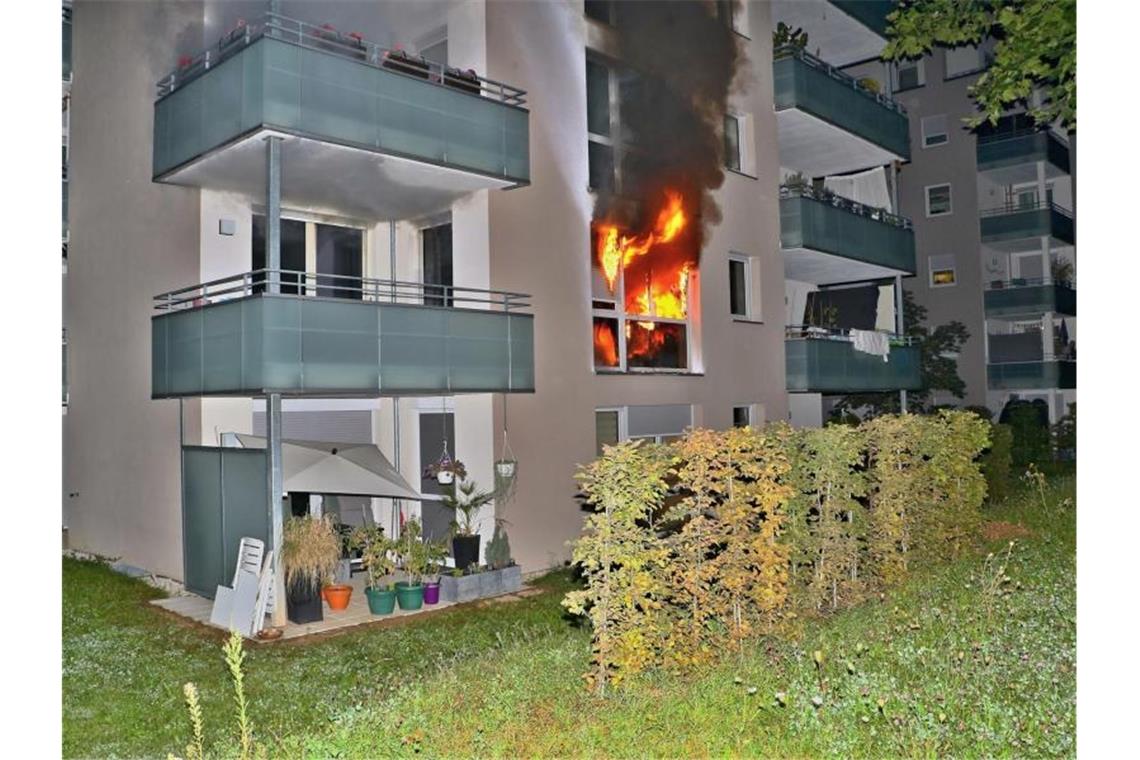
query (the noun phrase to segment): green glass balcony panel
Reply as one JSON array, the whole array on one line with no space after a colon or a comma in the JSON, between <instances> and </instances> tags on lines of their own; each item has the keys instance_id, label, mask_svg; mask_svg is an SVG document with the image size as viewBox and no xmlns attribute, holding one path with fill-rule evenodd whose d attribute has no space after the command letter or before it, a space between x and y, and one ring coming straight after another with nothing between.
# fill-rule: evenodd
<instances>
[{"instance_id":1,"label":"green glass balcony panel","mask_svg":"<svg viewBox=\"0 0 1140 760\"><path fill-rule=\"evenodd\" d=\"M885 38L888 22L886 17L893 9L896 4L893 0L830 0L831 4L858 21L875 33Z\"/></svg>"},{"instance_id":2,"label":"green glass balcony panel","mask_svg":"<svg viewBox=\"0 0 1140 760\"><path fill-rule=\"evenodd\" d=\"M910 157L909 121L906 114L884 102L885 98L858 85L854 79L807 55L784 55L773 62L775 110L798 109L864 139L907 161Z\"/></svg>"},{"instance_id":3,"label":"green glass balcony panel","mask_svg":"<svg viewBox=\"0 0 1140 760\"><path fill-rule=\"evenodd\" d=\"M1062 174L1070 174L1070 160L1069 147L1050 131L1037 131L1004 137L999 134L990 139L978 138L976 152L978 172L986 172L1039 161L1046 161Z\"/></svg>"},{"instance_id":4,"label":"green glass balcony panel","mask_svg":"<svg viewBox=\"0 0 1140 760\"><path fill-rule=\"evenodd\" d=\"M892 346L886 362L879 356L857 351L850 341L822 339L789 339L785 341L787 391L794 392L838 393L913 390L922 387L920 346Z\"/></svg>"},{"instance_id":5,"label":"green glass balcony panel","mask_svg":"<svg viewBox=\"0 0 1140 760\"><path fill-rule=\"evenodd\" d=\"M780 198L781 246L785 249L806 248L913 274L915 270L915 243L913 229L874 219L869 216L851 211L826 201L804 196Z\"/></svg>"},{"instance_id":6,"label":"green glass balcony panel","mask_svg":"<svg viewBox=\"0 0 1140 760\"><path fill-rule=\"evenodd\" d=\"M165 95L155 103L153 170L155 178L259 128L272 129L325 142L369 150L523 183L529 182L529 112L516 106L396 72L338 54L263 36Z\"/></svg>"},{"instance_id":7,"label":"green glass balcony panel","mask_svg":"<svg viewBox=\"0 0 1140 760\"><path fill-rule=\"evenodd\" d=\"M196 396L258 396L270 391L293 395L339 395L374 396L423 393L490 392L530 392L534 390L533 315L476 309L453 309L378 302L261 294L158 315L152 319L152 398Z\"/></svg>"},{"instance_id":8,"label":"green glass balcony panel","mask_svg":"<svg viewBox=\"0 0 1140 760\"><path fill-rule=\"evenodd\" d=\"M1015 281L1011 281L998 288L991 287L984 292L985 313L987 317L999 317L1023 315L1034 315L1050 312L1070 316L1076 316L1076 298L1075 289L1069 285L1056 283L1050 284L1041 283L1020 285Z\"/></svg>"},{"instance_id":9,"label":"green glass balcony panel","mask_svg":"<svg viewBox=\"0 0 1140 760\"><path fill-rule=\"evenodd\" d=\"M1020 240L1049 236L1058 241L1071 245L1075 243L1075 230L1073 217L1058 207L1041 204L1024 208L1012 207L984 212L980 219L981 242L993 245L1004 246Z\"/></svg>"},{"instance_id":10,"label":"green glass balcony panel","mask_svg":"<svg viewBox=\"0 0 1140 760\"><path fill-rule=\"evenodd\" d=\"M1029 362L993 363L987 365L988 386L992 390L1076 389L1076 361L1027 361Z\"/></svg>"}]
</instances>

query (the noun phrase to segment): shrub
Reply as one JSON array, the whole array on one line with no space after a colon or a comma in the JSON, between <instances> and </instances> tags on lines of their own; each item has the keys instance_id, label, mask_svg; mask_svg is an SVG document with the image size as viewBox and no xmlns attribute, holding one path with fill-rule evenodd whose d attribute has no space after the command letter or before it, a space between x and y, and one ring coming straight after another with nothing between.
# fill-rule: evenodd
<instances>
[{"instance_id":1,"label":"shrub","mask_svg":"<svg viewBox=\"0 0 1140 760\"><path fill-rule=\"evenodd\" d=\"M1013 400L1008 403L1003 411L1000 421L1010 425L1013 434L1012 463L1016 471L1022 471L1031 463L1041 467L1052 459L1047 407L1043 403L1036 404L1022 400Z\"/></svg>"},{"instance_id":2,"label":"shrub","mask_svg":"<svg viewBox=\"0 0 1140 760\"><path fill-rule=\"evenodd\" d=\"M1013 432L1008 424L992 424L990 428L990 446L980 457L980 465L987 484L987 497L990 503L996 503L1003 500L1009 495L1011 486L1012 454Z\"/></svg>"},{"instance_id":3,"label":"shrub","mask_svg":"<svg viewBox=\"0 0 1140 760\"><path fill-rule=\"evenodd\" d=\"M989 424L970 412L942 411L935 417L925 419L925 473L930 481L927 501L920 502L913 537L915 559L929 563L956 558L979 528L980 508L986 494L986 481L976 461L981 452L989 445Z\"/></svg>"},{"instance_id":4,"label":"shrub","mask_svg":"<svg viewBox=\"0 0 1140 760\"><path fill-rule=\"evenodd\" d=\"M1060 458L1068 460L1075 460L1077 443L1076 415L1077 413L1076 402L1068 404L1068 413L1055 424L1052 429L1052 435L1054 448Z\"/></svg>"}]
</instances>

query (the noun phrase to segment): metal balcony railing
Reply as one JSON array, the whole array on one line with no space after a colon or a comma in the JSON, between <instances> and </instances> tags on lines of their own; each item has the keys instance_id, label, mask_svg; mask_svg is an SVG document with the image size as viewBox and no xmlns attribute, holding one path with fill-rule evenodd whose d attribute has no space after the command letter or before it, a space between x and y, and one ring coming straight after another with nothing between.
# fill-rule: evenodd
<instances>
[{"instance_id":1,"label":"metal balcony railing","mask_svg":"<svg viewBox=\"0 0 1140 760\"><path fill-rule=\"evenodd\" d=\"M1014 201L979 211L979 217L986 217L999 216L1024 212L1044 210L1051 210L1070 220L1073 218L1071 211L1051 201L1038 201L1025 203Z\"/></svg>"},{"instance_id":2,"label":"metal balcony railing","mask_svg":"<svg viewBox=\"0 0 1140 760\"><path fill-rule=\"evenodd\" d=\"M268 292L271 283L280 284L280 295L289 296L327 298L396 304L465 308L492 309L511 313L530 308L530 296L513 292L421 283L289 270L259 269L167 292L153 297L155 311L166 312L190 309Z\"/></svg>"},{"instance_id":3,"label":"metal balcony railing","mask_svg":"<svg viewBox=\"0 0 1140 760\"><path fill-rule=\"evenodd\" d=\"M330 53L366 64L430 82L439 86L459 90L517 107L525 106L525 91L506 84L408 54L401 50L387 48L365 39L358 32L342 33L327 24L320 26L270 12L252 22L241 21L214 45L194 55L181 57L176 69L157 82L157 94L160 99L264 37L281 40L307 48Z\"/></svg>"},{"instance_id":4,"label":"metal balcony railing","mask_svg":"<svg viewBox=\"0 0 1140 760\"><path fill-rule=\"evenodd\" d=\"M907 115L906 109L902 104L890 97L867 87L851 76L809 53L804 50L792 45L784 45L773 50L774 61L790 58L794 58L823 73L830 78L855 91L877 102L884 107L895 111L903 116Z\"/></svg>"},{"instance_id":5,"label":"metal balcony railing","mask_svg":"<svg viewBox=\"0 0 1140 760\"><path fill-rule=\"evenodd\" d=\"M847 328L826 328L809 325L785 325L785 340L826 340L853 343L852 330ZM918 345L920 341L912 336L901 335L896 333L887 333L891 346L907 346Z\"/></svg>"},{"instance_id":6,"label":"metal balcony railing","mask_svg":"<svg viewBox=\"0 0 1140 760\"><path fill-rule=\"evenodd\" d=\"M1025 287L1033 287L1055 285L1072 289L1076 289L1075 279L1031 278L1007 278L1009 279L995 280L988 281L985 285L985 290L1000 290L1013 289Z\"/></svg>"},{"instance_id":7,"label":"metal balcony railing","mask_svg":"<svg viewBox=\"0 0 1140 760\"><path fill-rule=\"evenodd\" d=\"M913 224L909 218L894 214L883 209L869 206L846 198L833 192L823 189L816 189L810 185L780 185L778 196L782 199L802 197L822 202L856 215L864 217L905 230L913 230Z\"/></svg>"}]
</instances>

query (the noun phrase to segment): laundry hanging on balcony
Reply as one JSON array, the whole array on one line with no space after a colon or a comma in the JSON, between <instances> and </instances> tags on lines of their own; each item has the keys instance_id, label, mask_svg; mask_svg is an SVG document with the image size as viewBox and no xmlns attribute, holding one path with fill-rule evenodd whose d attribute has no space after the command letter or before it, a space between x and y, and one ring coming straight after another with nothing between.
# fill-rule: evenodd
<instances>
[{"instance_id":1,"label":"laundry hanging on balcony","mask_svg":"<svg viewBox=\"0 0 1140 760\"><path fill-rule=\"evenodd\" d=\"M890 350L888 335L882 332L853 329L850 332L855 350L866 353L881 356L884 362L888 362Z\"/></svg>"}]
</instances>

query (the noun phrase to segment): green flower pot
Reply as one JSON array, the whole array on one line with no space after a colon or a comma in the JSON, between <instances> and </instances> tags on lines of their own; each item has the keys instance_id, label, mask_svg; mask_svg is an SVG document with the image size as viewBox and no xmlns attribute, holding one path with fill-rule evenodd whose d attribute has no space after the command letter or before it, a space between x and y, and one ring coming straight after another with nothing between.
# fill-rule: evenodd
<instances>
[{"instance_id":1,"label":"green flower pot","mask_svg":"<svg viewBox=\"0 0 1140 760\"><path fill-rule=\"evenodd\" d=\"M422 584L412 585L406 582L397 582L395 592L398 603L401 610L417 610L421 608L423 604L424 594L424 587Z\"/></svg>"},{"instance_id":2,"label":"green flower pot","mask_svg":"<svg viewBox=\"0 0 1140 760\"><path fill-rule=\"evenodd\" d=\"M367 599L369 608L371 613L377 615L384 615L391 614L394 610L397 598L396 591L389 589L382 589L366 588L365 592Z\"/></svg>"}]
</instances>

